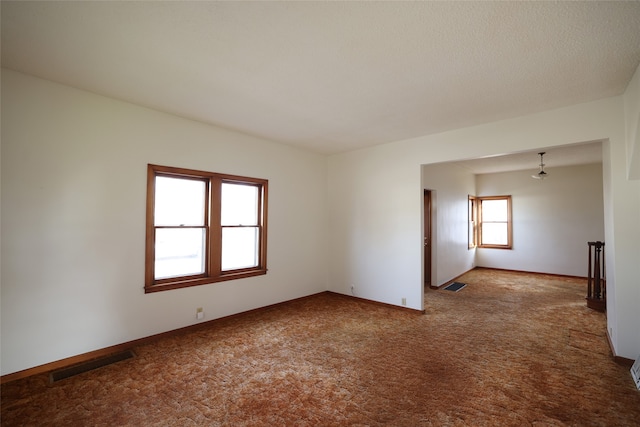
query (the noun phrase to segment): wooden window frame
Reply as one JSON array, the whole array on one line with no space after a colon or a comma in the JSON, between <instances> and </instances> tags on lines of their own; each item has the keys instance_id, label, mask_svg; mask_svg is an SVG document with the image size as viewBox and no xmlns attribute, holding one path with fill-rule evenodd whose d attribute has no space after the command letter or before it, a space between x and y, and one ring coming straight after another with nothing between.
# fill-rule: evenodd
<instances>
[{"instance_id":1,"label":"wooden window frame","mask_svg":"<svg viewBox=\"0 0 640 427\"><path fill-rule=\"evenodd\" d=\"M149 164L147 170L145 274L145 293L176 289L267 274L267 216L268 180L225 174ZM195 275L155 279L155 242L156 228L154 215L155 205L155 179L159 176L187 179L201 180L205 182L206 201L204 209L205 221L205 264L204 273ZM250 185L258 187L258 235L259 241L257 266L253 267L229 270L222 270L221 254L222 250L222 227L220 218L221 210L221 188L223 183Z\"/></svg>"},{"instance_id":2,"label":"wooden window frame","mask_svg":"<svg viewBox=\"0 0 640 427\"><path fill-rule=\"evenodd\" d=\"M508 249L512 249L512 199L511 195L506 195L502 196L497 196L475 197L477 214L477 233L476 237L477 247L482 248ZM482 202L488 200L507 200L507 244L503 245L491 244L484 244L482 238L482 230L484 222L482 215ZM503 221L499 222L503 224Z\"/></svg>"},{"instance_id":3,"label":"wooden window frame","mask_svg":"<svg viewBox=\"0 0 640 427\"><path fill-rule=\"evenodd\" d=\"M472 249L477 247L478 236L477 223L477 198L474 196L468 195L468 249Z\"/></svg>"}]
</instances>

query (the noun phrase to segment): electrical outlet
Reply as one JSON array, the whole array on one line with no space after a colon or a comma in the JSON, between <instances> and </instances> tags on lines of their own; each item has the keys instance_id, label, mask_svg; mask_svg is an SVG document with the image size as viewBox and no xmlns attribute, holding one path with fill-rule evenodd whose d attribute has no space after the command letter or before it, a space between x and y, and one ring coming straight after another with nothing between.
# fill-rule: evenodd
<instances>
[{"instance_id":1,"label":"electrical outlet","mask_svg":"<svg viewBox=\"0 0 640 427\"><path fill-rule=\"evenodd\" d=\"M402 305L405 306L406 306L406 298L402 298Z\"/></svg>"},{"instance_id":2,"label":"electrical outlet","mask_svg":"<svg viewBox=\"0 0 640 427\"><path fill-rule=\"evenodd\" d=\"M198 307L196 310L196 317L198 320L202 320L204 317L204 312L202 307Z\"/></svg>"},{"instance_id":3,"label":"electrical outlet","mask_svg":"<svg viewBox=\"0 0 640 427\"><path fill-rule=\"evenodd\" d=\"M355 295L355 288L354 284L351 284L350 288L352 295Z\"/></svg>"}]
</instances>

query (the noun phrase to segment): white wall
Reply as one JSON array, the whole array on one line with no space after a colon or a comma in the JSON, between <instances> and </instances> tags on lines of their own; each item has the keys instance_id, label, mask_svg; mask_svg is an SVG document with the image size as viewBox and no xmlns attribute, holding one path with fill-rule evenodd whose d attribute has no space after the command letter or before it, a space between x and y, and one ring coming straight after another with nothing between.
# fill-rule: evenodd
<instances>
[{"instance_id":1,"label":"white wall","mask_svg":"<svg viewBox=\"0 0 640 427\"><path fill-rule=\"evenodd\" d=\"M2 224L1 311L2 375L83 353L193 324L196 306L205 308L205 321L326 290L326 157L66 87L3 69L2 74ZM268 275L152 294L143 293L144 267L146 163L214 171L269 179Z\"/></svg>"},{"instance_id":2,"label":"white wall","mask_svg":"<svg viewBox=\"0 0 640 427\"><path fill-rule=\"evenodd\" d=\"M347 283L355 283L361 296L396 305L403 296L410 296L409 305L419 309L422 286L421 205L422 193L420 175L421 165L530 150L590 141L608 141L606 161L611 163L603 167L605 201L611 201L611 206L605 209L605 236L608 256L611 251L617 262L607 262L608 272L607 285L615 293L615 301L609 301L611 310L608 321L614 347L620 356L635 359L640 351L637 326L640 322L637 293L640 252L637 245L640 213L638 185L626 181L627 160L625 156L624 109L622 97L615 97L517 118L392 143L329 157L330 286L333 290L347 292Z\"/></svg>"},{"instance_id":3,"label":"white wall","mask_svg":"<svg viewBox=\"0 0 640 427\"><path fill-rule=\"evenodd\" d=\"M630 179L636 180L640 179L640 65L639 65L627 88L623 97L625 110L625 125L626 153L628 173L627 174Z\"/></svg>"},{"instance_id":4,"label":"white wall","mask_svg":"<svg viewBox=\"0 0 640 427\"><path fill-rule=\"evenodd\" d=\"M611 254L609 248L613 247L613 261L616 266L614 274L616 283L623 286L617 286L613 300L607 295L608 322L618 354L624 357L635 359L640 355L640 265L640 225L639 221L640 215L640 64L623 96L624 106L626 150L618 144L610 144L609 156L611 169L609 185L612 189L610 199L612 204L611 215L613 226L607 232L607 239L612 241L612 245L607 244L607 257ZM611 328L614 321L617 321L612 333ZM635 322L626 322L630 318L635 318ZM607 272L608 287L610 278ZM611 264L607 258L607 265Z\"/></svg>"},{"instance_id":5,"label":"white wall","mask_svg":"<svg viewBox=\"0 0 640 427\"><path fill-rule=\"evenodd\" d=\"M603 177L605 208L605 239L607 243L608 327L617 355L635 359L640 352L640 283L640 251L636 243L640 240L640 181L628 181L627 170L635 164L628 156L629 121L640 108L640 96L636 88L620 97L388 144L328 157L317 155L3 70L2 75L2 206L1 281L2 375L15 371L195 323L195 306L205 307L206 320L325 290L349 293L352 283L358 296L398 305L406 297L408 307L422 309L422 165L598 140L604 141ZM147 162L267 178L270 182L269 231L269 274L260 277L153 294L143 294L145 169Z\"/></svg>"},{"instance_id":6,"label":"white wall","mask_svg":"<svg viewBox=\"0 0 640 427\"><path fill-rule=\"evenodd\" d=\"M511 250L477 248L476 265L486 267L587 277L588 272L587 241L604 241L604 219L602 165L598 164L548 168L549 178L543 181L530 178L537 170L478 175L476 180L477 196L512 195L513 239L513 246Z\"/></svg>"},{"instance_id":7,"label":"white wall","mask_svg":"<svg viewBox=\"0 0 640 427\"><path fill-rule=\"evenodd\" d=\"M474 258L476 250L468 248L468 196L476 194L475 176L467 170L453 164L446 163L442 164L422 166L422 185L424 189L432 190L432 285L437 286L442 285L474 267Z\"/></svg>"},{"instance_id":8,"label":"white wall","mask_svg":"<svg viewBox=\"0 0 640 427\"><path fill-rule=\"evenodd\" d=\"M362 157L362 151L356 151L332 157L329 168L329 235L331 239L329 250L331 268L328 283L329 290L351 295L350 285L354 285L354 294L358 297L401 305L402 298L406 298L406 306L415 309L423 309L422 290L422 280L421 261L422 235L415 230L416 221L420 215L423 198L420 181L420 168L395 168L396 164L401 164L401 156L387 151L388 146L380 146L370 151L365 150L368 155Z\"/></svg>"},{"instance_id":9,"label":"white wall","mask_svg":"<svg viewBox=\"0 0 640 427\"><path fill-rule=\"evenodd\" d=\"M422 188L433 190L433 283L439 286L475 266L579 276L587 276L587 241L604 240L603 176L601 164L585 165L547 169L553 176L545 181L533 180L530 176L538 170L475 175L453 163L441 163L422 166ZM479 248L475 250L468 250L467 223L467 198L469 194L480 196L511 195L513 203L513 222L514 244L511 250Z\"/></svg>"}]
</instances>

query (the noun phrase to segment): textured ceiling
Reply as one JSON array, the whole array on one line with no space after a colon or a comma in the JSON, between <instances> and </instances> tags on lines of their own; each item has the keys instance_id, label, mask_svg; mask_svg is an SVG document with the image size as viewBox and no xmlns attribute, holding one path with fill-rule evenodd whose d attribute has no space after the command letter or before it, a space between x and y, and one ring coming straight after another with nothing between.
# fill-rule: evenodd
<instances>
[{"instance_id":1,"label":"textured ceiling","mask_svg":"<svg viewBox=\"0 0 640 427\"><path fill-rule=\"evenodd\" d=\"M640 2L16 2L2 1L2 66L8 68L130 102L323 153L334 153L419 136L622 94L640 60Z\"/></svg>"}]
</instances>

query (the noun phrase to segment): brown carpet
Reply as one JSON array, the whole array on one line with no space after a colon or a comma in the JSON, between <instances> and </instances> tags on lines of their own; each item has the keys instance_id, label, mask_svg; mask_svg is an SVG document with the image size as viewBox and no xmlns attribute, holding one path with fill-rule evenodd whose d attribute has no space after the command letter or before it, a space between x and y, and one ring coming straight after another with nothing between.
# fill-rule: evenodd
<instances>
[{"instance_id":1,"label":"brown carpet","mask_svg":"<svg viewBox=\"0 0 640 427\"><path fill-rule=\"evenodd\" d=\"M605 315L586 308L586 280L478 269L458 279L469 285L460 292L428 290L425 297L426 315L327 293L221 321L209 328L135 348L137 357L50 384L45 374L2 385L2 426L448 426L637 426L640 422L640 392L636 390L628 369L613 362L605 337Z\"/></svg>"}]
</instances>

